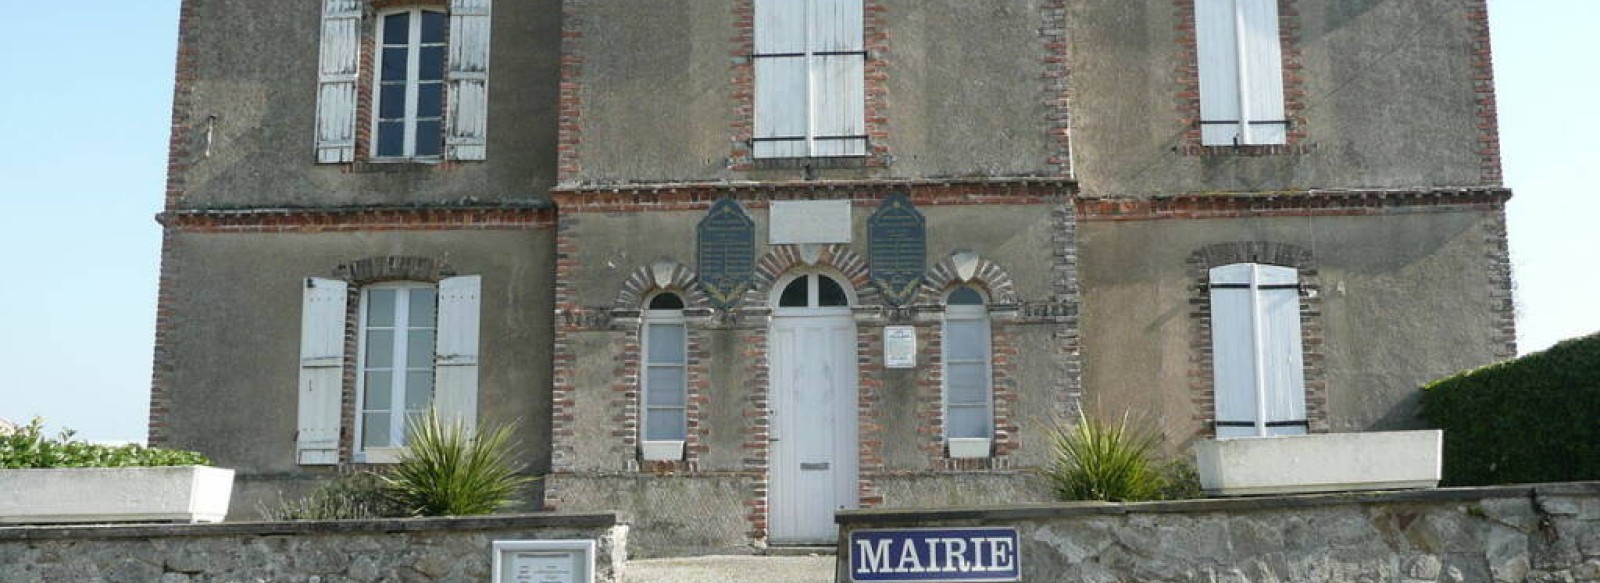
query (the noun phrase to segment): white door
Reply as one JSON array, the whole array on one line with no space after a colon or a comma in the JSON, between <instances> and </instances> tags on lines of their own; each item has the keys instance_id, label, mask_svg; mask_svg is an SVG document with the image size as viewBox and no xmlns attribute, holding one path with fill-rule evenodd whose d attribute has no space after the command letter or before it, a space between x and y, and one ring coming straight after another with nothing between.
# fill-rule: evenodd
<instances>
[{"instance_id":1,"label":"white door","mask_svg":"<svg viewBox=\"0 0 1600 583\"><path fill-rule=\"evenodd\" d=\"M856 328L847 306L827 306L827 293L818 307L814 288L808 306L779 307L773 319L770 343L772 460L768 503L770 539L773 543L832 543L836 538L833 511L858 507ZM811 287L826 276L810 275L801 277Z\"/></svg>"}]
</instances>

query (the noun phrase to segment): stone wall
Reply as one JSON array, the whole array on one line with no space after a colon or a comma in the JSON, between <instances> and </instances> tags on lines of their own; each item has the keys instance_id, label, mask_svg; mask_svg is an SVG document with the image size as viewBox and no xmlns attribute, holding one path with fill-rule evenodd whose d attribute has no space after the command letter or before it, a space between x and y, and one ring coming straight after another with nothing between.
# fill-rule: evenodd
<instances>
[{"instance_id":1,"label":"stone wall","mask_svg":"<svg viewBox=\"0 0 1600 583\"><path fill-rule=\"evenodd\" d=\"M613 514L554 514L458 518L165 525L0 528L0 580L7 583L84 582L134 583L270 582L345 583L387 581L490 582L494 540L596 540L596 582L617 583L626 554L627 527Z\"/></svg>"},{"instance_id":2,"label":"stone wall","mask_svg":"<svg viewBox=\"0 0 1600 583\"><path fill-rule=\"evenodd\" d=\"M1531 486L1125 504L1084 503L927 511L905 510L857 511L840 514L841 540L848 541L848 531L876 528L1011 526L1018 528L1022 581L1147 582L1367 582L1374 583L1553 582L1572 583L1600 581L1600 482ZM849 581L849 557L842 543L837 580Z\"/></svg>"}]
</instances>

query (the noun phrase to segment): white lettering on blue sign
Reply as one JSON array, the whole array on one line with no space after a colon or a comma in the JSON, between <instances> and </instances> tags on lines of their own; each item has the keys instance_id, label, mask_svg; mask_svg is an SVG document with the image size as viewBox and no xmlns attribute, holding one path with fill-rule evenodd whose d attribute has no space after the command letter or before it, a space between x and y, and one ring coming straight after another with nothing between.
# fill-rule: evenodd
<instances>
[{"instance_id":1,"label":"white lettering on blue sign","mask_svg":"<svg viewBox=\"0 0 1600 583\"><path fill-rule=\"evenodd\" d=\"M850 580L860 582L888 582L941 581L979 583L1020 581L1020 567L1017 532L1015 528L965 528L961 529L891 529L853 531L850 536Z\"/></svg>"}]
</instances>

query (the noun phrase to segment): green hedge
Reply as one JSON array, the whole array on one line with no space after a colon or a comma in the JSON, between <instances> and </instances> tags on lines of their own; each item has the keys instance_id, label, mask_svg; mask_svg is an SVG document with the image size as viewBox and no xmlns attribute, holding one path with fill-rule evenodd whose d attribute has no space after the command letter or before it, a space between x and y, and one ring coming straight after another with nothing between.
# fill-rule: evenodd
<instances>
[{"instance_id":1,"label":"green hedge","mask_svg":"<svg viewBox=\"0 0 1600 583\"><path fill-rule=\"evenodd\" d=\"M146 447L134 444L116 446L95 444L74 439L74 431L64 430L55 438L45 436L41 420L35 417L30 424L11 431L0 430L0 469L165 466L210 465L209 460L201 454L185 451Z\"/></svg>"},{"instance_id":2,"label":"green hedge","mask_svg":"<svg viewBox=\"0 0 1600 583\"><path fill-rule=\"evenodd\" d=\"M1600 480L1600 334L1565 341L1545 351L1441 379L1423 387L1422 415L1433 427L1444 429L1444 484L1458 486L1589 480Z\"/></svg>"}]
</instances>

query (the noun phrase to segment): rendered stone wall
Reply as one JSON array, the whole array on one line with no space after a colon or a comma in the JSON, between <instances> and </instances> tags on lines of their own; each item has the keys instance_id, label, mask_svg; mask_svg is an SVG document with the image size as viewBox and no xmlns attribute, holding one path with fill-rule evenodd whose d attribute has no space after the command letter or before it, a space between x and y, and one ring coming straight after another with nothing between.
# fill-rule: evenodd
<instances>
[{"instance_id":1,"label":"rendered stone wall","mask_svg":"<svg viewBox=\"0 0 1600 583\"><path fill-rule=\"evenodd\" d=\"M1532 486L1209 500L1132 504L1086 503L963 509L854 511L840 514L841 541L848 541L847 531L860 529L992 526L1017 527L1022 581L1112 581L1262 583L1283 581L1329 583L1600 582L1600 482ZM849 581L847 543L840 544L839 581Z\"/></svg>"},{"instance_id":2,"label":"rendered stone wall","mask_svg":"<svg viewBox=\"0 0 1600 583\"><path fill-rule=\"evenodd\" d=\"M596 540L596 582L616 583L621 580L621 568L626 556L627 526L620 524L615 513L522 515L470 518L345 521L70 527L0 528L0 581L11 583L81 582L172 583L230 582L365 583L384 581L490 582L494 540Z\"/></svg>"}]
</instances>

